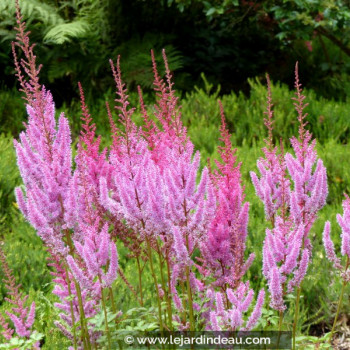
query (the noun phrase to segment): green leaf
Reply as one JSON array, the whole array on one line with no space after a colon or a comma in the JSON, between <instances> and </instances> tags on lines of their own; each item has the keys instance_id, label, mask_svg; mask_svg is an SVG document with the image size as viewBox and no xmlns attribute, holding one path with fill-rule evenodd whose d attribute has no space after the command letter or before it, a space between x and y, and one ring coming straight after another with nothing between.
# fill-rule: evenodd
<instances>
[{"instance_id":1,"label":"green leaf","mask_svg":"<svg viewBox=\"0 0 350 350\"><path fill-rule=\"evenodd\" d=\"M89 25L86 21L82 20L76 20L69 23L64 23L51 28L44 37L44 41L48 42L52 42L56 44L62 44L66 42L70 42L73 39L81 38L86 37L89 33Z\"/></svg>"},{"instance_id":2,"label":"green leaf","mask_svg":"<svg viewBox=\"0 0 350 350\"><path fill-rule=\"evenodd\" d=\"M212 7L206 12L206 16L210 17L211 16L215 13L216 13L216 8Z\"/></svg>"}]
</instances>

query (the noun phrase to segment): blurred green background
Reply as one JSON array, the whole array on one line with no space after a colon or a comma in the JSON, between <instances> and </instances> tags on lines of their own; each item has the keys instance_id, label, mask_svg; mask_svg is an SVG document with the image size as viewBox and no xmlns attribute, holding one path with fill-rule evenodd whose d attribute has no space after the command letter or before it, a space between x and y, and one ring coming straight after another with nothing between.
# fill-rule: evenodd
<instances>
[{"instance_id":1,"label":"blurred green background","mask_svg":"<svg viewBox=\"0 0 350 350\"><path fill-rule=\"evenodd\" d=\"M71 123L73 138L78 136L80 124L80 108L77 83L82 83L92 115L105 144L109 143L109 129L105 101L114 102L114 85L108 61L120 55L123 78L129 89L131 103L137 107L138 99L136 88L141 85L146 103L151 112L154 100L150 50L154 48L161 74L163 69L161 51L165 48L182 108L183 120L194 144L201 151L203 163L216 155L219 121L218 99L222 99L233 144L238 147L238 160L243 162L242 169L247 198L251 203L247 254L254 251L257 257L249 273L249 278L256 289L265 283L261 277L261 250L266 228L262 205L256 197L249 176L250 169L256 171L256 160L262 155L261 148L266 134L263 123L263 113L266 107L266 72L273 80L272 95L276 118L274 136L276 140L282 138L287 149L289 138L297 133L298 126L292 100L295 62L299 61L299 72L308 102L308 127L317 139L317 149L328 170L329 192L327 203L311 233L314 246L313 261L304 285L300 328L305 334L319 336L328 330L334 316L340 283L338 278L324 269L331 271L322 246L322 232L325 220L331 220L336 248L340 247L340 238L335 216L340 210L344 192L350 193L349 141L350 128L350 1L322 0L241 1L237 0L46 0L20 0L20 6L31 36L39 62L43 64L41 82L52 91L58 110L65 112ZM15 203L13 188L21 183L16 164L12 141L20 132L26 119L25 108L15 81L11 44L14 39L14 0L0 0L0 240L17 279L31 298L38 301L36 329L45 333L45 347L54 350L53 343L64 340L51 323L55 320L51 280L46 263L46 253L35 233L22 218ZM122 282L117 282L116 293L120 295L117 303L124 311L135 305ZM119 247L122 267L128 272L134 268L131 263L127 265L125 248ZM350 309L349 286L346 290L342 311L346 320ZM274 326L275 319L266 311L263 318L264 326ZM3 301L4 291L0 285L0 311L9 305ZM292 313L286 316L287 322L292 320ZM136 119L140 116L137 108Z\"/></svg>"}]
</instances>

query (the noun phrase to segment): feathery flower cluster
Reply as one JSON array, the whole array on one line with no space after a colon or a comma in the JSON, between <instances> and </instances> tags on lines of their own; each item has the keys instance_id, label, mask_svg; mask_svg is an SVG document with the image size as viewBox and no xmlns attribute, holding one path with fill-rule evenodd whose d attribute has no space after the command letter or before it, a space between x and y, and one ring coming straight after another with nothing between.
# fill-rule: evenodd
<instances>
[{"instance_id":1,"label":"feathery flower cluster","mask_svg":"<svg viewBox=\"0 0 350 350\"><path fill-rule=\"evenodd\" d=\"M231 331L237 331L235 330L247 331L251 330L260 318L265 298L265 291L261 290L258 295L256 305L247 321L244 322L243 314L248 310L252 302L254 296L254 292L249 286L249 282L241 283L235 291L229 288L224 293L211 291L206 295L215 301L214 310L210 312L210 317L207 326L207 330L220 331L226 330Z\"/></svg>"},{"instance_id":2,"label":"feathery flower cluster","mask_svg":"<svg viewBox=\"0 0 350 350\"><path fill-rule=\"evenodd\" d=\"M20 285L17 285L14 277L12 271L7 264L6 257L2 249L0 247L0 263L5 277L3 280L4 285L10 297L11 298L5 297L5 300L12 305L11 311L5 311L6 314L10 319L15 327L12 329L1 313L0 316L0 324L3 329L1 333L4 338L9 341L14 337L14 333L21 338L29 339L32 332L31 328L33 326L35 315L35 302L33 302L29 308L25 306L28 296L25 296L19 291ZM39 349L39 344L35 343L33 349Z\"/></svg>"},{"instance_id":3,"label":"feathery flower cluster","mask_svg":"<svg viewBox=\"0 0 350 350\"><path fill-rule=\"evenodd\" d=\"M61 311L59 315L62 321L54 321L55 324L67 338L73 341L74 338L73 333L81 329L81 325L77 325L81 319L81 311L79 305L78 295L74 281L73 274L63 267L62 263L57 255L51 254L49 266L53 267L55 271L51 273L54 278L52 283L56 283L52 292L61 300L55 303L55 307ZM84 290L81 295L84 311L84 315L87 317L92 317L96 314L97 300L89 297L88 290ZM95 343L100 333L93 331L93 327L89 327L89 331L90 337ZM78 345L83 346L83 342L78 339Z\"/></svg>"},{"instance_id":4,"label":"feathery flower cluster","mask_svg":"<svg viewBox=\"0 0 350 350\"><path fill-rule=\"evenodd\" d=\"M63 114L60 115L58 125L56 125L55 114L55 109L51 93L40 85L38 75L41 67L36 65L36 57L33 52L34 45L30 45L28 34L25 30L25 25L19 11L18 3L16 3L17 11L16 44L13 44L13 51L17 76L27 103L28 120L25 131L20 134L20 142L14 141L17 157L18 166L24 183L25 195L19 186L16 190L17 203L23 214L36 230L47 246L63 255L67 253L63 240L63 235L59 228L63 224L64 204L68 194L72 163L70 131L68 121ZM25 57L18 62L15 46L19 47ZM27 76L28 80L24 77L23 72Z\"/></svg>"},{"instance_id":5,"label":"feathery flower cluster","mask_svg":"<svg viewBox=\"0 0 350 350\"><path fill-rule=\"evenodd\" d=\"M105 288L110 287L117 276L118 260L117 250L114 242L112 242L108 233L108 226L106 223L100 232L97 232L98 222L92 227L86 227L84 245L76 241L75 244L76 249L86 267L84 272L78 265L77 261L70 254L67 258L67 262L75 278L85 290L91 290L94 296L100 297L101 288Z\"/></svg>"},{"instance_id":6,"label":"feathery flower cluster","mask_svg":"<svg viewBox=\"0 0 350 350\"><path fill-rule=\"evenodd\" d=\"M56 306L63 311L60 316L69 328L57 321L57 326L66 334L71 334L75 344L79 343L75 333L76 323L80 320L80 329L86 339L79 341L88 344L97 340L98 334L93 332L93 326L87 323L85 318L93 317L99 309L99 302L101 298L101 290L110 286L117 276L118 258L115 244L110 238L107 225L98 228L100 219L104 214L99 205L99 174L107 174L108 166L105 160L106 149L99 154L100 139L95 137L95 126L92 121L85 103L83 92L80 85L83 117L83 130L81 134L75 168L73 173L70 130L67 118L62 113L57 124L55 118L55 109L51 93L39 84L38 74L40 69L36 67L36 59L21 17L17 2L17 44L26 57L18 62L14 46L13 50L18 80L26 95L28 118L25 131L21 133L19 142L15 141L15 145L18 164L24 184L25 193L20 187L16 189L17 202L22 213L35 229L49 250L54 261L56 284L53 292L62 300ZM74 298L67 301L68 296ZM24 75L30 78L26 81ZM90 288L85 288L88 284Z\"/></svg>"},{"instance_id":7,"label":"feathery flower cluster","mask_svg":"<svg viewBox=\"0 0 350 350\"><path fill-rule=\"evenodd\" d=\"M330 262L332 262L335 269L340 271L342 279L346 282L350 282L350 272L349 268L350 262L350 199L346 194L346 199L342 202L343 210L343 216L337 213L337 221L342 231L341 237L342 241L341 246L341 255L346 256L347 260L345 268L341 263L341 259L336 256L334 245L330 237L331 225L329 221L326 222L323 234L323 242L327 257Z\"/></svg>"},{"instance_id":8,"label":"feathery flower cluster","mask_svg":"<svg viewBox=\"0 0 350 350\"><path fill-rule=\"evenodd\" d=\"M112 112L106 103L112 134L112 147L100 151L101 140L89 112L81 85L82 131L79 138L76 158L72 159L70 130L67 120L62 114L56 124L54 103L51 95L39 82L35 56L18 9L17 14L17 42L26 59L18 61L14 50L17 75L22 89L26 95L28 118L26 129L15 143L18 163L25 186L16 189L17 200L22 213L37 231L49 250L55 285L53 292L60 300L55 305L60 311L60 321L54 322L65 336L72 340L75 349L95 347L101 334L90 321L99 311L104 311L106 334L111 348L105 293L107 288L111 300L113 296L112 285L119 274L139 301L137 293L126 279L119 267L115 238L120 238L138 262L140 302L142 306L142 285L141 280L143 268L149 263L158 299L158 319L161 331L165 321L171 329L173 319L181 324L177 328L194 330L196 310L201 318L209 317L206 328L216 330L251 330L260 317L265 295L264 289L259 292L255 306L249 317L245 314L251 307L255 292L243 278L254 258L254 253L244 260L248 230L249 204L245 199L240 170L225 121L221 104L221 140L224 144L219 149L221 160L216 162L217 170L200 169L200 153L196 152L183 124L164 50L165 78L160 78L152 51L155 90L157 95L153 119L149 116L139 89L141 111L144 119L144 127L138 127L132 119L134 108L130 108L125 85L122 81L119 56L116 65L110 61L117 94L115 110L118 114L118 126L114 121ZM255 178L257 193L266 203L268 217L278 223L267 239L268 253L264 258L265 270L271 270L275 294L283 294L278 290L280 274L295 274L294 280L299 281L303 258L297 261L305 233L302 224L288 226L289 222L278 216L278 208L289 208L289 198L298 201L305 184L312 197L305 220L322 204L323 196L315 197L314 186L320 186L319 176L323 175L321 163L312 175L313 158L307 161L306 172L299 175L300 159L278 157L270 136L271 146L266 155L268 159L260 163L261 179ZM208 310L203 311L193 299L195 294L209 298ZM287 167L295 184L293 192L285 175ZM161 301L165 301L168 315L162 317ZM158 256L159 266L154 268L153 253ZM194 262L194 252L202 255ZM298 141L292 141L293 146L299 147ZM173 314L173 303L178 314ZM141 269L140 258L145 264Z\"/></svg>"},{"instance_id":9,"label":"feathery flower cluster","mask_svg":"<svg viewBox=\"0 0 350 350\"><path fill-rule=\"evenodd\" d=\"M50 122L50 140L48 141L41 127L42 120L37 110L31 106L27 106L29 120L25 131L20 134L20 142L14 141L15 145L19 169L25 186L25 195L20 187L16 188L16 196L19 207L23 214L36 230L47 246L51 248L56 252L63 255L67 253L63 240L63 233L59 228L63 223L64 204L68 196L71 173L71 145L70 132L67 119L61 114L57 130L54 115L55 111L51 93L42 88L42 98L46 105L38 106L45 110L45 121Z\"/></svg>"},{"instance_id":10,"label":"feathery flower cluster","mask_svg":"<svg viewBox=\"0 0 350 350\"><path fill-rule=\"evenodd\" d=\"M131 119L133 109L127 110L128 103L125 87L121 80L119 59L116 68L112 65L118 93L120 98L116 100L120 105L116 106L120 111L120 122L126 128L123 132L112 125L115 131L114 144L109 157L113 170L110 183L103 177L100 182L101 201L105 208L118 218L123 218L133 230L138 231L144 236L164 234L172 234L173 226L182 226L186 224L190 228L203 226L205 221L209 214L204 212L213 206L205 198L208 185L208 173L206 168L203 172L200 184L196 187L196 180L199 164L199 152L193 158L193 146L190 141L182 142L183 135L177 137L174 130L176 126L172 124L169 114L173 112L169 106L165 113L164 100L169 98L173 102L174 97L163 96L161 101L162 111L156 114L165 129L160 131L154 124L152 133L145 139L142 132ZM160 78L156 74L156 81Z\"/></svg>"},{"instance_id":11,"label":"feathery flower cluster","mask_svg":"<svg viewBox=\"0 0 350 350\"><path fill-rule=\"evenodd\" d=\"M220 140L224 145L218 148L222 162L216 161L217 170L211 172L211 179L214 185L217 204L216 210L212 220L209 225L205 238L202 242L200 248L202 255L200 260L203 265L198 268L204 276L208 276L213 280L206 288L205 295L210 300L207 306L210 312L204 312L202 316L211 320L207 324L207 328L214 330L249 330L254 326L260 316L265 294L264 290L260 291L255 309L244 327L244 314L251 305L254 293L247 282L243 284L242 279L255 257L252 253L245 262L244 257L246 245L249 203L244 201L244 196L240 170L241 164L236 162L236 149L232 148L230 137L226 124L222 105L219 101L221 114ZM224 292L214 292L218 286Z\"/></svg>"},{"instance_id":12,"label":"feathery flower cluster","mask_svg":"<svg viewBox=\"0 0 350 350\"><path fill-rule=\"evenodd\" d=\"M290 182L286 175L286 167L283 155L283 147L281 143L281 154L278 153L278 147L274 146L273 139L273 117L271 87L269 76L267 74L267 88L268 92L267 101L267 110L265 113L268 118L264 118L264 123L268 131L268 138L264 140L266 147L263 148L263 152L266 158L260 158L257 162L258 169L261 175L260 180L253 170L250 172L251 178L256 191L256 194L264 204L266 219L274 223L274 218L280 208L283 212L284 211L289 202L289 194Z\"/></svg>"},{"instance_id":13,"label":"feathery flower cluster","mask_svg":"<svg viewBox=\"0 0 350 350\"><path fill-rule=\"evenodd\" d=\"M321 159L317 158L315 147L315 140L311 141L311 134L304 128L307 123L303 120L308 116L303 110L306 106L299 81L298 68L296 64L295 77L296 96L294 104L298 113L299 129L299 138L292 137L290 141L296 157L288 153L284 155L282 143L280 153L273 143L272 130L273 118L270 83L268 79L268 98L267 117L264 121L270 135L266 141L267 146L263 150L266 158L258 161L258 168L261 174L260 180L255 173L251 172L252 181L255 187L257 195L264 203L266 218L271 221L273 229L266 229L266 236L263 251L263 272L268 281L271 300L270 306L277 310L284 311L286 307L283 299L286 292L291 293L295 287L299 287L306 273L311 254L311 244L308 235L320 209L324 206L328 192L326 170Z\"/></svg>"},{"instance_id":14,"label":"feathery flower cluster","mask_svg":"<svg viewBox=\"0 0 350 350\"><path fill-rule=\"evenodd\" d=\"M177 98L175 97L165 55L164 60L167 73L167 84L159 77L153 54L152 55L155 79L155 89L158 93L158 99L155 109L155 116L159 123L159 127L150 119L144 107L140 91L140 100L145 122L144 130L137 127L131 118L134 109L129 109L125 86L121 79L119 58L116 65L111 63L113 74L115 79L118 97L116 100L120 123L124 130L118 129L112 119L113 145L108 158L113 170L110 179L100 178L100 202L116 220L125 220L132 234L136 233L139 244L150 245L160 254L165 256L170 269L170 282L168 286L177 308L182 310L182 305L176 290L177 281L185 278L185 267L192 266L191 254L200 243L215 209L215 199L214 190L209 178L208 171L205 167L200 175L199 168L200 156L198 152L194 155L194 147L186 135L186 130L182 125L176 104ZM190 272L191 285L197 290L200 286L194 274ZM196 181L199 176L201 180L197 186ZM162 243L160 247L157 239Z\"/></svg>"},{"instance_id":15,"label":"feathery flower cluster","mask_svg":"<svg viewBox=\"0 0 350 350\"><path fill-rule=\"evenodd\" d=\"M244 256L246 244L248 220L249 216L249 203L244 201L244 197L240 171L241 163L237 164L235 153L237 150L232 148L230 137L225 121L222 104L220 102L221 116L220 140L225 145L218 149L223 163L216 161L217 170L211 173L211 177L215 187L215 193L217 201L217 207L214 217L210 223L207 233L206 238L201 245L201 250L203 257L203 263L208 273L215 278L214 285L222 287L229 286L235 289L239 284L242 278L254 259L255 255L251 254L246 262L244 262Z\"/></svg>"}]
</instances>

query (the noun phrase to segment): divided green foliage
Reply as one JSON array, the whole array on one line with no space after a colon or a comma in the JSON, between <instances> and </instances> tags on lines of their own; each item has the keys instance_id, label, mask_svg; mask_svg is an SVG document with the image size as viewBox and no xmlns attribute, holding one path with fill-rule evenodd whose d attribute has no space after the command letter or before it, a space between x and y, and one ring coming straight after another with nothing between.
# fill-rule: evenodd
<instances>
[{"instance_id":1,"label":"divided green foliage","mask_svg":"<svg viewBox=\"0 0 350 350\"><path fill-rule=\"evenodd\" d=\"M81 38L86 36L89 30L89 25L86 21L82 20L76 20L69 23L61 23L53 27L45 34L44 39L45 41L52 42L58 44L62 44L71 40L71 38Z\"/></svg>"},{"instance_id":2,"label":"divided green foliage","mask_svg":"<svg viewBox=\"0 0 350 350\"><path fill-rule=\"evenodd\" d=\"M150 51L153 50L157 62L162 62L162 49L165 49L170 71L177 71L183 67L183 58L181 52L172 45L167 44L169 38L163 34L145 33L145 35L141 37L134 37L118 46L114 51L113 58L120 54L121 58L121 69L126 82L130 88L135 88L139 85L147 89L152 88L153 82L153 75ZM160 76L165 73L163 65L160 65L159 70Z\"/></svg>"},{"instance_id":3,"label":"divided green foliage","mask_svg":"<svg viewBox=\"0 0 350 350\"><path fill-rule=\"evenodd\" d=\"M24 18L29 19L29 23L38 21L43 23L47 27L53 27L63 23L64 19L61 17L56 8L46 1L30 0L20 0L19 2L22 14L23 14ZM2 41L7 40L13 40L15 35L13 30L13 26L15 23L15 0L2 0L0 3L0 35Z\"/></svg>"},{"instance_id":4,"label":"divided green foliage","mask_svg":"<svg viewBox=\"0 0 350 350\"><path fill-rule=\"evenodd\" d=\"M37 44L36 51L40 61L45 67L41 74L41 78L44 85L50 85L50 90L57 93L54 100L69 103L77 94L77 80L81 81L88 92L103 93L112 83L108 59L112 58L116 60L119 54L123 57L122 69L126 81L134 86L139 85L148 89L152 83L152 68L144 69L139 67L151 67L149 51L153 48L156 53L157 59L161 59L161 49L166 48L171 71L178 70L184 66L182 55L172 40L172 34L166 33L160 33L158 29L153 32L146 32L142 29L136 31L133 22L140 22L140 18L129 12L126 19L125 14L129 8L127 4L96 0L45 0L41 1L33 0L19 0L22 14L32 38ZM0 78L5 86L12 87L14 74L11 49L11 42L16 37L13 28L15 24L15 0L1 0L0 5L0 69ZM130 5L137 8L141 6L142 11L147 11L147 6L138 3ZM134 33L130 38L129 32Z\"/></svg>"}]
</instances>

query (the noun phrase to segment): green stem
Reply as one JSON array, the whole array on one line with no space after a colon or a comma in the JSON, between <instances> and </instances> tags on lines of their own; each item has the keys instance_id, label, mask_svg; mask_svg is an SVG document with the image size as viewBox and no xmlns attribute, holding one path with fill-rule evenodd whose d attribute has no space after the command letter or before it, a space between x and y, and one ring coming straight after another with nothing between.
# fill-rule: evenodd
<instances>
[{"instance_id":1,"label":"green stem","mask_svg":"<svg viewBox=\"0 0 350 350\"><path fill-rule=\"evenodd\" d=\"M167 300L168 310L168 314L170 322L170 329L173 330L172 319L172 307L171 292L170 287L171 279L170 264L169 259L167 254L166 258L167 270L168 288Z\"/></svg>"},{"instance_id":2,"label":"green stem","mask_svg":"<svg viewBox=\"0 0 350 350\"><path fill-rule=\"evenodd\" d=\"M341 307L342 304L345 287L347 283L345 280L343 280L342 287L338 303L336 314L333 324L330 336L330 338L329 342L331 343L333 335L338 318ZM350 262L349 256L347 256L345 271L348 269Z\"/></svg>"},{"instance_id":3,"label":"green stem","mask_svg":"<svg viewBox=\"0 0 350 350\"><path fill-rule=\"evenodd\" d=\"M111 287L109 287L108 290L109 290L109 294L112 306L112 312L115 313L117 312L115 303L113 293L113 291Z\"/></svg>"},{"instance_id":4,"label":"green stem","mask_svg":"<svg viewBox=\"0 0 350 350\"><path fill-rule=\"evenodd\" d=\"M333 324L330 336L329 342L331 343L333 335L338 318L340 310L342 303L344 292L346 283L347 282L343 281L342 287L338 303L336 314Z\"/></svg>"},{"instance_id":5,"label":"green stem","mask_svg":"<svg viewBox=\"0 0 350 350\"><path fill-rule=\"evenodd\" d=\"M187 319L186 310L186 306L184 296L186 294L185 291L185 286L183 281L182 280L180 281L182 296L183 296L182 300L183 312L182 314L183 324L186 325Z\"/></svg>"},{"instance_id":6,"label":"green stem","mask_svg":"<svg viewBox=\"0 0 350 350\"><path fill-rule=\"evenodd\" d=\"M115 303L112 287L110 287L108 288L109 292L109 297L111 301L112 306L112 310L113 314L117 314L116 304ZM115 326L117 330L118 328L118 321L116 317L115 319Z\"/></svg>"},{"instance_id":7,"label":"green stem","mask_svg":"<svg viewBox=\"0 0 350 350\"><path fill-rule=\"evenodd\" d=\"M73 334L73 338L74 350L78 349L77 348L76 328L75 318L74 314L73 303L72 299L71 301L70 299L70 309L72 321ZM66 274L68 288L69 296L70 297L72 296L71 287L71 283L67 266L65 266L65 270Z\"/></svg>"},{"instance_id":8,"label":"green stem","mask_svg":"<svg viewBox=\"0 0 350 350\"><path fill-rule=\"evenodd\" d=\"M167 290L165 284L165 282L163 274L163 267L162 258L158 244L157 242L157 251L159 263L160 271L161 280L161 284L163 291L164 295L166 298L167 300ZM167 313L164 314L165 320L165 324L167 324Z\"/></svg>"},{"instance_id":9,"label":"green stem","mask_svg":"<svg viewBox=\"0 0 350 350\"><path fill-rule=\"evenodd\" d=\"M190 331L194 331L194 318L193 305L192 292L190 282L190 270L189 266L186 266L186 273L187 287L188 303L189 309L190 327ZM186 235L186 244L187 250L189 253L189 242L188 235Z\"/></svg>"},{"instance_id":10,"label":"green stem","mask_svg":"<svg viewBox=\"0 0 350 350\"><path fill-rule=\"evenodd\" d=\"M279 323L278 334L277 345L277 349L279 349L280 340L282 327L284 314L283 315L283 311L279 311Z\"/></svg>"},{"instance_id":11,"label":"green stem","mask_svg":"<svg viewBox=\"0 0 350 350\"><path fill-rule=\"evenodd\" d=\"M142 282L142 274L139 258L139 256L137 256L138 275L139 282L139 286L140 298L141 306L143 306L143 299Z\"/></svg>"},{"instance_id":12,"label":"green stem","mask_svg":"<svg viewBox=\"0 0 350 350\"><path fill-rule=\"evenodd\" d=\"M194 318L193 307L192 292L190 284L190 271L188 266L186 266L186 272L187 286L187 290L189 309L190 327L190 331L194 331Z\"/></svg>"},{"instance_id":13,"label":"green stem","mask_svg":"<svg viewBox=\"0 0 350 350\"><path fill-rule=\"evenodd\" d=\"M293 350L297 349L296 348L296 330L299 313L299 304L301 292L301 283L297 290L297 295L295 309L295 315L293 325Z\"/></svg>"},{"instance_id":14,"label":"green stem","mask_svg":"<svg viewBox=\"0 0 350 350\"><path fill-rule=\"evenodd\" d=\"M152 253L150 243L148 239L149 238L146 238L147 248L147 253L149 258L151 270L152 277L153 277L156 289L157 296L158 310L160 326L160 330L162 334L163 332L163 327L162 314L160 298L157 279L155 272L155 269L154 269Z\"/></svg>"},{"instance_id":15,"label":"green stem","mask_svg":"<svg viewBox=\"0 0 350 350\"><path fill-rule=\"evenodd\" d=\"M104 290L102 287L101 292L101 297L102 306L104 313L105 325L105 329L107 334L108 344L108 349L112 349L111 340L108 324L108 319L107 315L106 302L104 294ZM100 276L98 276L100 284L102 285L102 281Z\"/></svg>"},{"instance_id":16,"label":"green stem","mask_svg":"<svg viewBox=\"0 0 350 350\"><path fill-rule=\"evenodd\" d=\"M85 336L84 337L86 340L86 348L89 350L91 350L91 346L90 337L87 326L85 314L83 306L82 296L80 287L79 283L75 280L74 281L77 293L79 306L80 316L81 326L82 332L83 332Z\"/></svg>"},{"instance_id":17,"label":"green stem","mask_svg":"<svg viewBox=\"0 0 350 350\"><path fill-rule=\"evenodd\" d=\"M158 243L157 244L158 253L160 268L161 278L162 282L162 286L165 296L167 304L167 309L169 324L170 330L174 329L173 328L172 322L172 318L171 301L169 297L169 289L167 288L164 276L163 271L164 260L162 260L163 256L160 250ZM168 262L167 260L167 269L169 269ZM170 281L170 279L168 284L169 286ZM168 277L169 275L169 270L168 272Z\"/></svg>"},{"instance_id":18,"label":"green stem","mask_svg":"<svg viewBox=\"0 0 350 350\"><path fill-rule=\"evenodd\" d=\"M75 285L78 299L81 327L81 331L82 339L84 343L84 347L85 347L89 350L91 349L91 345L90 338L87 325L86 320L85 314L83 306L82 297L80 286L78 282L74 279L73 280L73 281ZM65 234L68 246L69 246L70 253L73 257L74 253L74 249L72 240L70 236L69 230L65 230Z\"/></svg>"}]
</instances>

